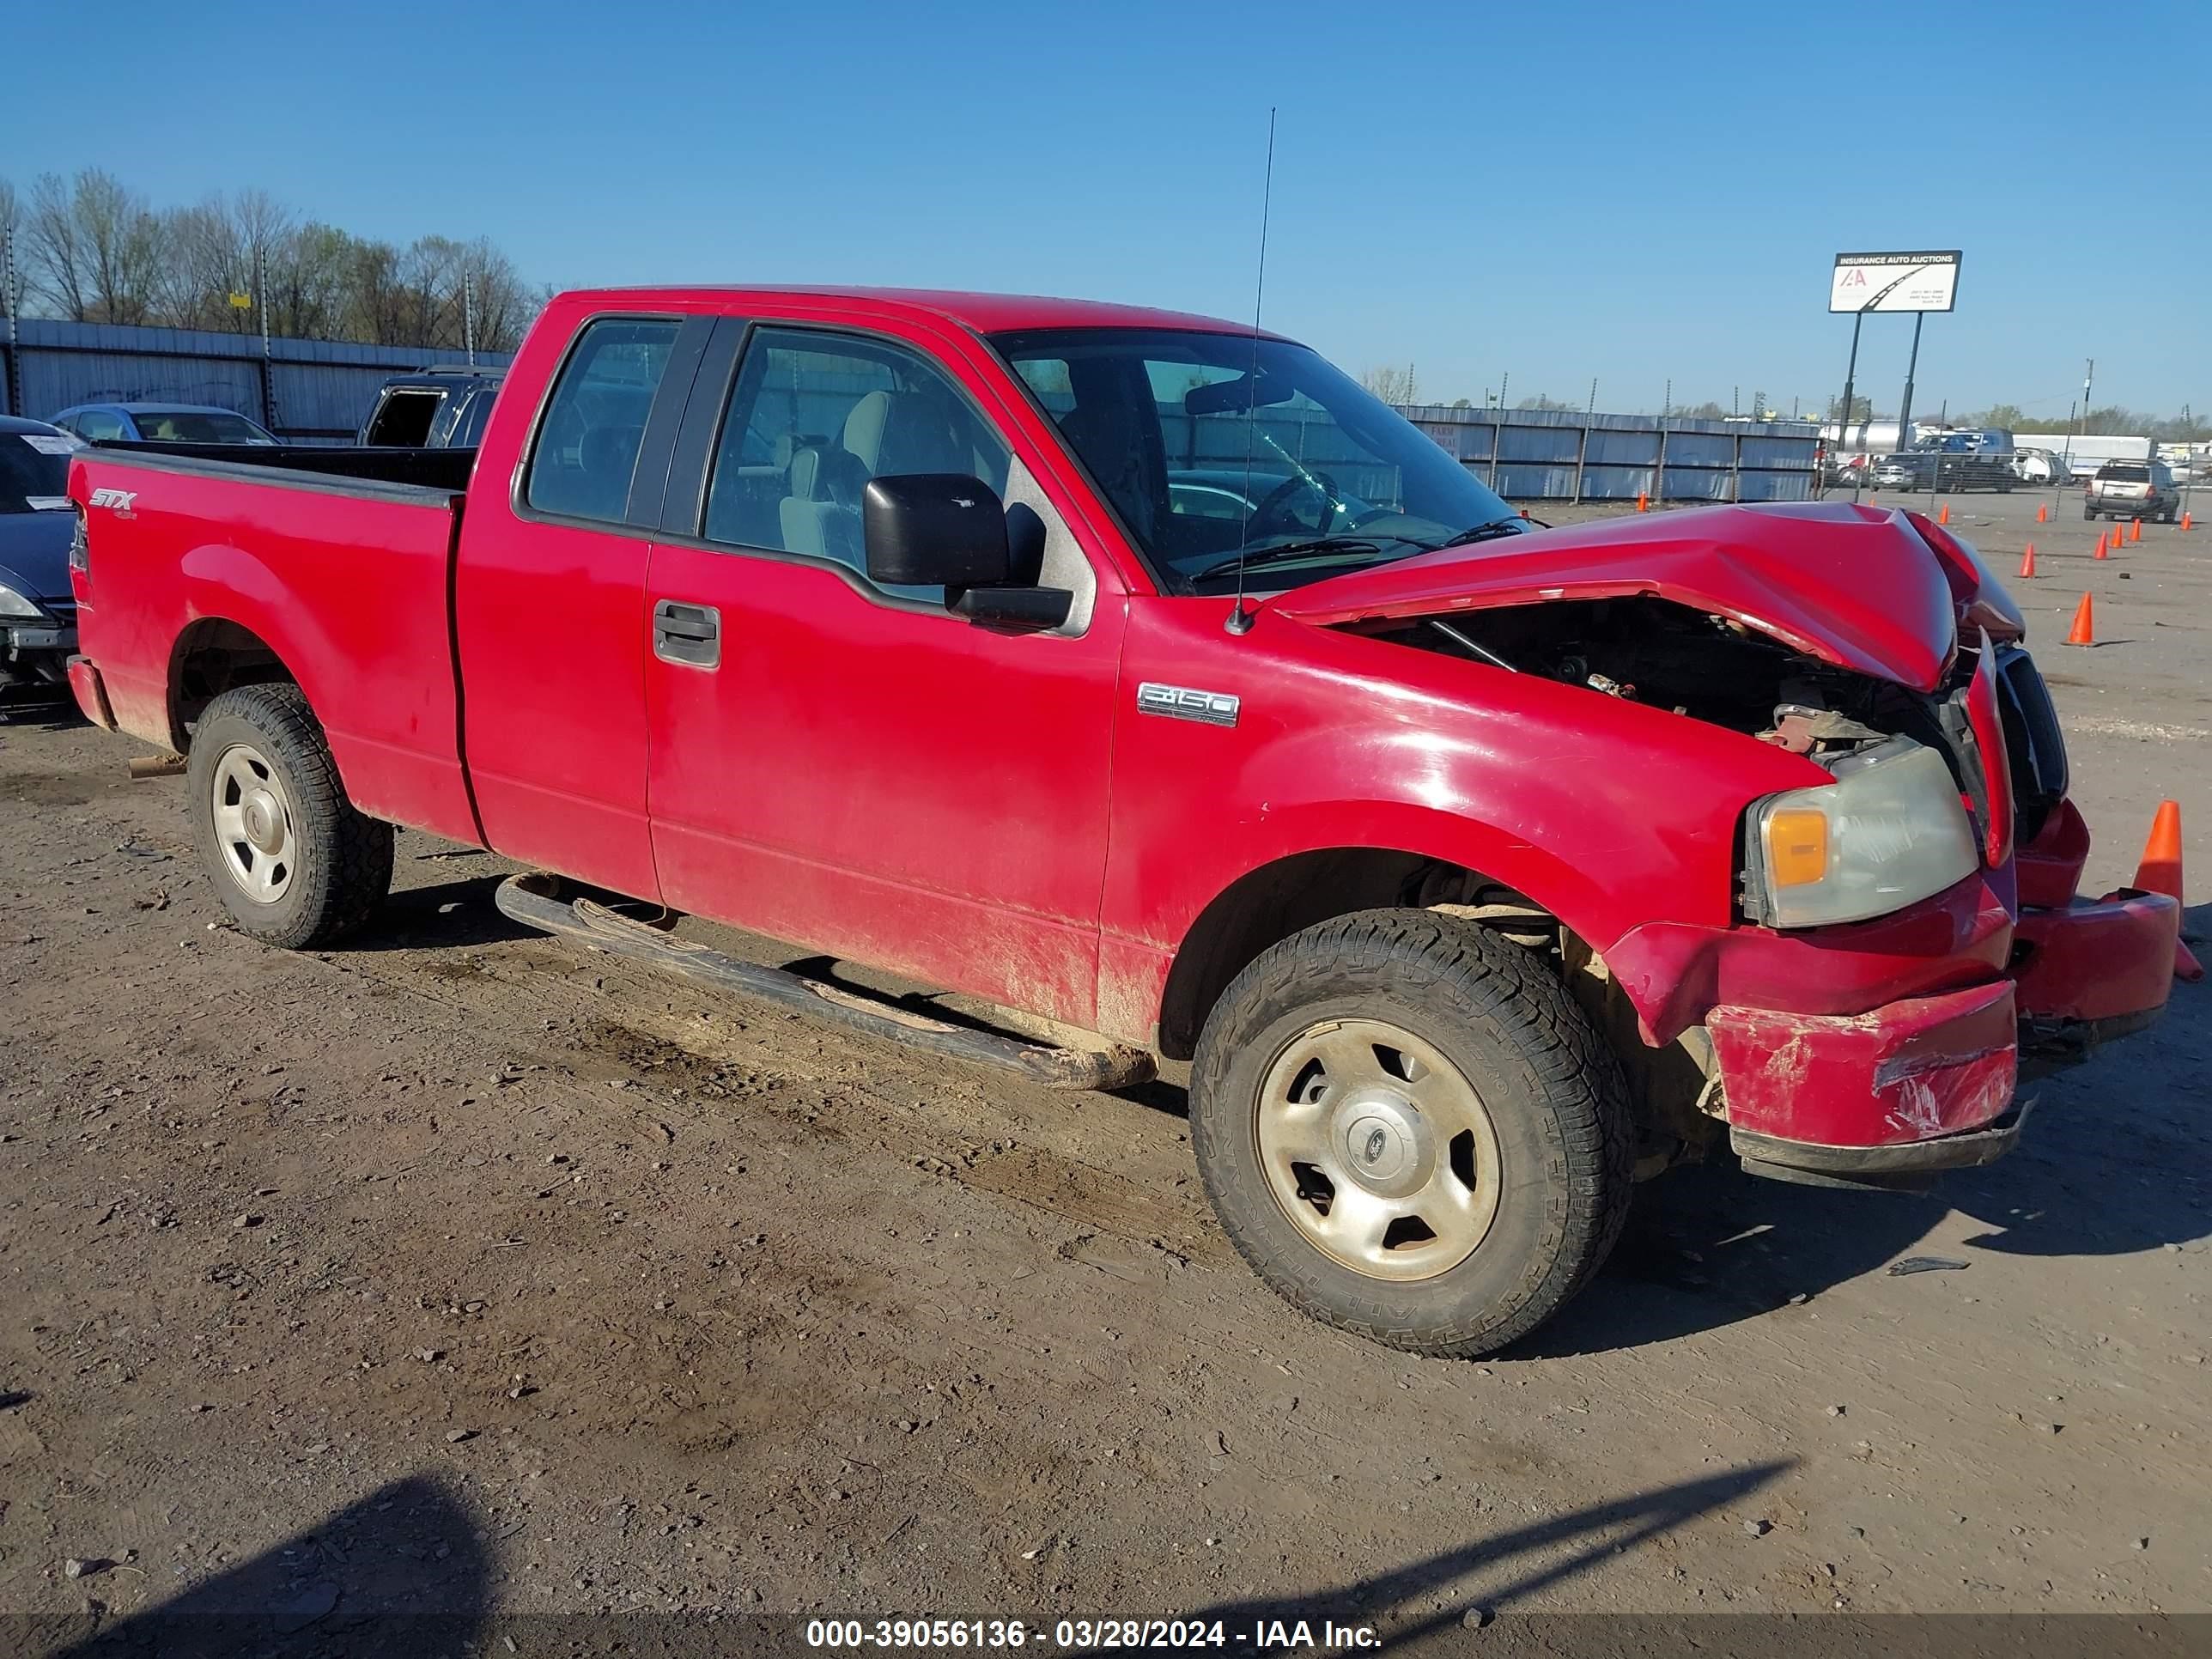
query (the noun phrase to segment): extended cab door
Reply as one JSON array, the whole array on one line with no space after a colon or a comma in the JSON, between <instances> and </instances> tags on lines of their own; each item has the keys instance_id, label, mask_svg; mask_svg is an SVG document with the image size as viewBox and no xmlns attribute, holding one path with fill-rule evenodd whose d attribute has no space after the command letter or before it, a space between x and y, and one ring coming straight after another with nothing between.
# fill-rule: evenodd
<instances>
[{"instance_id":1,"label":"extended cab door","mask_svg":"<svg viewBox=\"0 0 2212 1659\"><path fill-rule=\"evenodd\" d=\"M641 897L659 895L645 811L645 587L652 528L660 514L670 450L713 319L584 314L580 309L566 328L542 321L507 384L549 386L537 410L495 426L465 510L453 601L465 757L485 839L494 849L516 859Z\"/></svg>"},{"instance_id":2,"label":"extended cab door","mask_svg":"<svg viewBox=\"0 0 2212 1659\"><path fill-rule=\"evenodd\" d=\"M988 387L948 368L945 343L880 333L729 319L700 375L647 583L648 807L661 889L667 903L933 983L1082 1024L1095 1014L1097 921L1105 855L1111 714L1124 611L988 409ZM1080 588L1068 626L1049 634L991 631L945 611L941 591L882 588L864 574L860 495L870 477L903 471L979 475L1013 506L1009 517L1050 581Z\"/></svg>"}]
</instances>

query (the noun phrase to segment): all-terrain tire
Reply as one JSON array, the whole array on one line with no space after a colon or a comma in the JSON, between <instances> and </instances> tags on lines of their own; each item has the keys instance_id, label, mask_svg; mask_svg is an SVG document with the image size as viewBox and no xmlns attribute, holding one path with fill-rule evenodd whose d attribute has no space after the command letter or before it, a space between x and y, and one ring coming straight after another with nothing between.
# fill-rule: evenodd
<instances>
[{"instance_id":1,"label":"all-terrain tire","mask_svg":"<svg viewBox=\"0 0 2212 1659\"><path fill-rule=\"evenodd\" d=\"M373 915L390 890L394 864L393 828L360 813L348 799L322 730L299 688L289 684L253 684L223 692L209 703L194 728L186 777L196 847L207 876L241 931L268 943L297 950L330 945L357 929ZM282 890L259 897L239 875L216 826L218 781L228 757L257 756L276 786L270 797L280 803L288 854Z\"/></svg>"},{"instance_id":2,"label":"all-terrain tire","mask_svg":"<svg viewBox=\"0 0 2212 1659\"><path fill-rule=\"evenodd\" d=\"M1305 929L1261 954L1233 981L1210 1013L1200 1038L1189 1087L1192 1139L1202 1179L1225 1231L1259 1277L1299 1310L1326 1323L1392 1346L1432 1356L1470 1358L1500 1349L1536 1328L1574 1296L1604 1261L1626 1218L1632 1188L1633 1133L1620 1066L1554 973L1528 951L1463 920L1409 908L1358 912ZM1348 1267L1307 1237L1268 1181L1258 1130L1261 1091L1276 1060L1303 1034L1329 1020L1382 1021L1438 1050L1474 1088L1496 1132L1499 1176L1497 1210L1471 1255L1431 1277L1407 1282L1374 1277Z\"/></svg>"}]
</instances>

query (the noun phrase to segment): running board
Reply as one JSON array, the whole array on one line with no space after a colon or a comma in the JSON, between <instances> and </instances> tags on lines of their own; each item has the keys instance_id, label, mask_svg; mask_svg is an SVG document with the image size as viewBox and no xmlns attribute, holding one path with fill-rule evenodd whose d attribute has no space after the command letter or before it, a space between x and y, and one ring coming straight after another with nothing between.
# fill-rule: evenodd
<instances>
[{"instance_id":1,"label":"running board","mask_svg":"<svg viewBox=\"0 0 2212 1659\"><path fill-rule=\"evenodd\" d=\"M1139 1085L1157 1076L1151 1054L1120 1044L1093 1050L1057 1047L939 1020L904 1006L780 969L746 963L621 914L586 897L563 900L547 890L543 878L512 877L496 889L495 902L502 914L525 926L599 947L734 992L958 1060L1011 1071L1046 1087L1074 1091L1113 1089Z\"/></svg>"}]
</instances>

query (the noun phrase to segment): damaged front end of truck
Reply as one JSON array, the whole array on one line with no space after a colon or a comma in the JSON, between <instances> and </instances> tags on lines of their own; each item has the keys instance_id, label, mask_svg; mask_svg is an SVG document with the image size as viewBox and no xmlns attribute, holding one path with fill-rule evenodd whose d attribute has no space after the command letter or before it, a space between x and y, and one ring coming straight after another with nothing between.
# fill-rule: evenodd
<instances>
[{"instance_id":1,"label":"damaged front end of truck","mask_svg":"<svg viewBox=\"0 0 2212 1659\"><path fill-rule=\"evenodd\" d=\"M1660 710L1804 757L1807 784L1743 802L1726 926L1653 919L1600 942L1513 921L1517 894L1464 894L1547 949L1622 1058L1644 1113L1646 1168L1724 1142L1750 1170L1813 1184L1916 1187L1936 1170L1989 1162L2015 1144L2026 1114L2017 1082L2154 1021L2166 1000L2179 916L2173 899L2127 890L2090 899L2078 892L2089 831L2070 799L2063 736L2017 611L1971 547L1919 515L1851 504L1702 509L1580 526L1358 573L1286 594L1273 607L1298 619Z\"/></svg>"}]
</instances>

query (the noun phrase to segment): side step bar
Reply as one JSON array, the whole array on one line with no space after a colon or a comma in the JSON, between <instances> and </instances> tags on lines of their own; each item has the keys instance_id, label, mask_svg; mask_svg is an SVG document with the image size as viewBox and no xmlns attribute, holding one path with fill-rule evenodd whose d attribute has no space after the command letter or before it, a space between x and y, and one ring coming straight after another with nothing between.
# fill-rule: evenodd
<instances>
[{"instance_id":1,"label":"side step bar","mask_svg":"<svg viewBox=\"0 0 2212 1659\"><path fill-rule=\"evenodd\" d=\"M1093 1050L1061 1048L939 1020L904 1006L780 969L745 963L621 914L584 896L569 901L555 896L544 878L512 877L496 889L495 902L501 913L521 925L577 940L740 994L958 1060L1008 1070L1047 1087L1076 1091L1124 1088L1152 1080L1157 1067L1151 1054L1120 1044Z\"/></svg>"}]
</instances>

